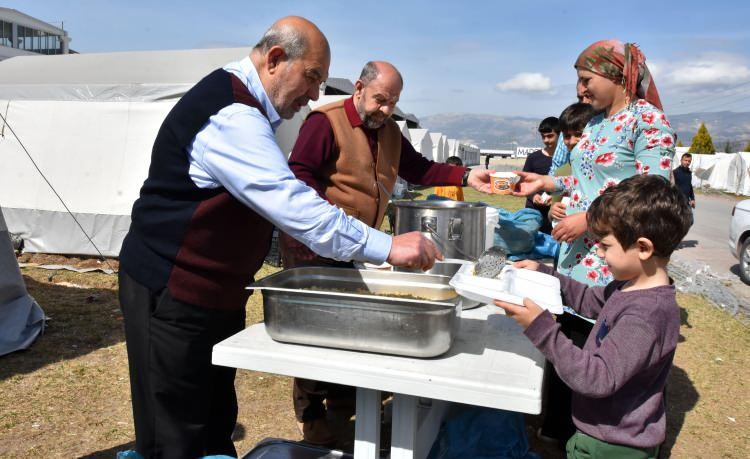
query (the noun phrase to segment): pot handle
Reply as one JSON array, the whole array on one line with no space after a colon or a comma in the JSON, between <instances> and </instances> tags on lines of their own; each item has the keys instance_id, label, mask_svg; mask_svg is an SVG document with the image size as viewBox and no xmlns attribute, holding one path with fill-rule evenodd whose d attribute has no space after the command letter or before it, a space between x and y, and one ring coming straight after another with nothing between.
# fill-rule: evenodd
<instances>
[{"instance_id":1,"label":"pot handle","mask_svg":"<svg viewBox=\"0 0 750 459\"><path fill-rule=\"evenodd\" d=\"M463 231L463 224L461 218L449 218L449 229L448 240L461 240Z\"/></svg>"},{"instance_id":2,"label":"pot handle","mask_svg":"<svg viewBox=\"0 0 750 459\"><path fill-rule=\"evenodd\" d=\"M432 217L426 216L421 218L421 232L433 233L437 233L437 217Z\"/></svg>"}]
</instances>

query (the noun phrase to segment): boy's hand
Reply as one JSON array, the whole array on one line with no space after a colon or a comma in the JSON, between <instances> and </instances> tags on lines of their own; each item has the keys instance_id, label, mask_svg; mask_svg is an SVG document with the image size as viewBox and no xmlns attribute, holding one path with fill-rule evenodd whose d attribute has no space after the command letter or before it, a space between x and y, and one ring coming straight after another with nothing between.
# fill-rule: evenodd
<instances>
[{"instance_id":1,"label":"boy's hand","mask_svg":"<svg viewBox=\"0 0 750 459\"><path fill-rule=\"evenodd\" d=\"M548 195L546 195L546 191L544 194L535 194L532 199L532 202L537 205L543 206L550 205L551 197Z\"/></svg>"},{"instance_id":2,"label":"boy's hand","mask_svg":"<svg viewBox=\"0 0 750 459\"><path fill-rule=\"evenodd\" d=\"M531 260L521 260L513 263L514 268L533 270L533 271L537 271L539 266L539 263L535 261Z\"/></svg>"},{"instance_id":3,"label":"boy's hand","mask_svg":"<svg viewBox=\"0 0 750 459\"><path fill-rule=\"evenodd\" d=\"M550 209L549 214L550 219L558 221L564 219L567 215L565 210L567 206L561 202L555 202Z\"/></svg>"},{"instance_id":4,"label":"boy's hand","mask_svg":"<svg viewBox=\"0 0 750 459\"><path fill-rule=\"evenodd\" d=\"M495 304L505 310L506 314L522 326L524 330L543 312L542 308L528 298L524 298L524 306L520 306L502 301L496 300Z\"/></svg>"},{"instance_id":5,"label":"boy's hand","mask_svg":"<svg viewBox=\"0 0 750 459\"><path fill-rule=\"evenodd\" d=\"M588 226L585 212L580 212L566 216L556 225L551 234L554 239L561 242L571 242L578 238L586 232Z\"/></svg>"}]
</instances>

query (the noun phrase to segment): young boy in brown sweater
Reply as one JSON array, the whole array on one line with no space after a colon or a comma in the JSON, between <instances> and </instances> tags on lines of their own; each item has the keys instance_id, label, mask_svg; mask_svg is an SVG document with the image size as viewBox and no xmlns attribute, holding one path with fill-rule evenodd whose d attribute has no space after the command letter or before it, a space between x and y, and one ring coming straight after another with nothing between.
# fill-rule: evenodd
<instances>
[{"instance_id":1,"label":"young boy in brown sweater","mask_svg":"<svg viewBox=\"0 0 750 459\"><path fill-rule=\"evenodd\" d=\"M587 317L596 318L596 325L581 350L564 336L551 314L527 298L522 306L496 301L502 308L525 329L525 334L554 366L561 379L573 390L572 415L577 432L567 443L568 458L656 458L665 436L665 408L663 392L678 340L680 319L673 286L667 272L669 257L690 228L691 213L688 203L678 190L662 177L639 175L625 180L607 190L593 202L587 213L590 231L598 237L598 254L604 258L616 280L604 287L589 287L532 261L517 262L516 267L538 270L559 277L565 303Z\"/></svg>"}]
</instances>

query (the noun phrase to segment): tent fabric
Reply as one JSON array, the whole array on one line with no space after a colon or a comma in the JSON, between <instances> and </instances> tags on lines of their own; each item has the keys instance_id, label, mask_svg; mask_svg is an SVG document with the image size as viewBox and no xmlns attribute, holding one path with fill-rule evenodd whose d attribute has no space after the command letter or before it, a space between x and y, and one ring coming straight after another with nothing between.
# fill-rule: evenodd
<instances>
[{"instance_id":1,"label":"tent fabric","mask_svg":"<svg viewBox=\"0 0 750 459\"><path fill-rule=\"evenodd\" d=\"M444 162L445 158L443 157L444 153L443 141L443 137L442 133L437 132L437 133L430 132L429 136L432 142L432 150L433 160L437 162Z\"/></svg>"},{"instance_id":2,"label":"tent fabric","mask_svg":"<svg viewBox=\"0 0 750 459\"><path fill-rule=\"evenodd\" d=\"M20 100L91 101L153 101L178 98L203 77L214 70L249 55L250 48L233 48L77 54L46 56L41 59L37 56L20 56L5 60L0 65L0 99Z\"/></svg>"},{"instance_id":3,"label":"tent fabric","mask_svg":"<svg viewBox=\"0 0 750 459\"><path fill-rule=\"evenodd\" d=\"M411 142L411 138L408 127L406 121L396 121L397 124L400 130L402 135L408 140Z\"/></svg>"},{"instance_id":4,"label":"tent fabric","mask_svg":"<svg viewBox=\"0 0 750 459\"><path fill-rule=\"evenodd\" d=\"M428 159L434 160L432 140L427 129L415 128L410 128L409 131L412 144L418 152Z\"/></svg>"},{"instance_id":5,"label":"tent fabric","mask_svg":"<svg viewBox=\"0 0 750 459\"><path fill-rule=\"evenodd\" d=\"M34 299L27 293L23 279L15 257L3 215L3 209L0 207L0 356L19 350L28 348L43 330L44 326L44 312Z\"/></svg>"},{"instance_id":6,"label":"tent fabric","mask_svg":"<svg viewBox=\"0 0 750 459\"><path fill-rule=\"evenodd\" d=\"M442 162L445 162L450 155L450 151L448 143L448 138L444 133L441 137L442 147Z\"/></svg>"},{"instance_id":7,"label":"tent fabric","mask_svg":"<svg viewBox=\"0 0 750 459\"><path fill-rule=\"evenodd\" d=\"M717 160L717 156L713 155L697 155L692 155L691 169L693 173L692 183L693 187L701 188L709 179ZM681 155L673 162L673 166L676 168L680 161Z\"/></svg>"},{"instance_id":8,"label":"tent fabric","mask_svg":"<svg viewBox=\"0 0 750 459\"><path fill-rule=\"evenodd\" d=\"M734 169L732 164L735 159L735 155L731 154L720 153L715 155L716 159L708 179L706 182L711 189L723 191L727 189L727 185L730 175Z\"/></svg>"},{"instance_id":9,"label":"tent fabric","mask_svg":"<svg viewBox=\"0 0 750 459\"><path fill-rule=\"evenodd\" d=\"M738 182L734 192L739 195L750 196L750 152L741 152L735 154L742 159L741 163L737 165Z\"/></svg>"},{"instance_id":10,"label":"tent fabric","mask_svg":"<svg viewBox=\"0 0 750 459\"><path fill-rule=\"evenodd\" d=\"M460 158L459 144L458 140L454 139L450 138L452 139L447 139L448 151L448 156L459 156Z\"/></svg>"},{"instance_id":11,"label":"tent fabric","mask_svg":"<svg viewBox=\"0 0 750 459\"><path fill-rule=\"evenodd\" d=\"M10 101L7 119L40 168L93 239L105 256L119 255L120 246L130 224L130 211L148 171L152 144L161 123L177 99L163 102L106 102L94 103L75 101ZM5 206L9 230L25 239L25 251L34 252L97 255L95 248L90 244L29 160L16 139L7 132L0 140L0 155L14 167L0 168L0 202Z\"/></svg>"},{"instance_id":12,"label":"tent fabric","mask_svg":"<svg viewBox=\"0 0 750 459\"><path fill-rule=\"evenodd\" d=\"M715 190L729 192L739 195L750 196L750 153L745 152L735 153L719 153L711 154L693 154L691 163L692 179L693 188L701 188L706 187ZM683 152L676 152L673 161L673 167L678 167Z\"/></svg>"}]
</instances>

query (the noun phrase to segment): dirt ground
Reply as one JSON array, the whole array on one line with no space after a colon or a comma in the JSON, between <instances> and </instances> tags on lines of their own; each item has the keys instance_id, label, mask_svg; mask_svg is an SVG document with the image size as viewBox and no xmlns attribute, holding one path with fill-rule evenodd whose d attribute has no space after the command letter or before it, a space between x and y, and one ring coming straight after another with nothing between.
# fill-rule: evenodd
<instances>
[{"instance_id":1,"label":"dirt ground","mask_svg":"<svg viewBox=\"0 0 750 459\"><path fill-rule=\"evenodd\" d=\"M116 276L99 273L81 273L25 268L23 272L28 288L50 318L46 332L30 349L0 358L0 457L113 457L115 452L131 447L134 437L129 395L126 357L121 314L118 307ZM748 328L698 297L681 295L682 317L681 339L668 385L668 438L664 448L674 457L687 458L706 457L750 458L750 394L748 390L750 335ZM240 370L236 381L240 407L239 422L235 437L238 451L244 452L266 437L299 439L290 404L291 385L289 378ZM254 295L248 303L248 324L262 320L260 297ZM555 451L534 441L532 446L546 457L562 457ZM270 274L276 269L265 266L258 277ZM538 419L530 416L530 432Z\"/></svg>"}]
</instances>

